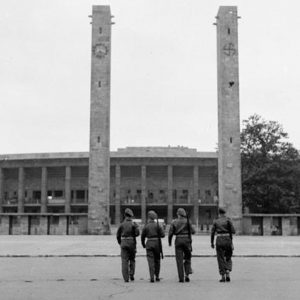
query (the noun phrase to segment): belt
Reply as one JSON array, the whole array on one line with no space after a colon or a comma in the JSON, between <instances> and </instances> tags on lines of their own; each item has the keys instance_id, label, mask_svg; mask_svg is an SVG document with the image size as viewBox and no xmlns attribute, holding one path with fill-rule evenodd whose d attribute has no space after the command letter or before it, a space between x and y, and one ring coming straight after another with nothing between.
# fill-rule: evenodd
<instances>
[{"instance_id":1,"label":"belt","mask_svg":"<svg viewBox=\"0 0 300 300\"><path fill-rule=\"evenodd\" d=\"M217 233L217 236L230 236L230 234L228 233Z\"/></svg>"},{"instance_id":2,"label":"belt","mask_svg":"<svg viewBox=\"0 0 300 300\"><path fill-rule=\"evenodd\" d=\"M154 240L158 240L160 238L156 237L151 237L153 238L147 238L148 241Z\"/></svg>"},{"instance_id":3,"label":"belt","mask_svg":"<svg viewBox=\"0 0 300 300\"><path fill-rule=\"evenodd\" d=\"M130 240L134 238L133 237L121 237L122 240L128 240L126 239Z\"/></svg>"},{"instance_id":4,"label":"belt","mask_svg":"<svg viewBox=\"0 0 300 300\"><path fill-rule=\"evenodd\" d=\"M175 236L181 238L185 237L189 237L189 235L185 234L180 234L178 235Z\"/></svg>"}]
</instances>

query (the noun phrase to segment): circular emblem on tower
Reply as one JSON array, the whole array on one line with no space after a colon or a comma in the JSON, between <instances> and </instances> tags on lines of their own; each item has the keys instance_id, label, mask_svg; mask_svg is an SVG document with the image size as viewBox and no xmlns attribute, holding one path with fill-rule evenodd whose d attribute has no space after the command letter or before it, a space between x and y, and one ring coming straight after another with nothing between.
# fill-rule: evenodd
<instances>
[{"instance_id":1,"label":"circular emblem on tower","mask_svg":"<svg viewBox=\"0 0 300 300\"><path fill-rule=\"evenodd\" d=\"M104 58L108 53L108 48L105 44L99 43L101 44L96 44L93 48L93 52L96 57L100 59Z\"/></svg>"},{"instance_id":2,"label":"circular emblem on tower","mask_svg":"<svg viewBox=\"0 0 300 300\"><path fill-rule=\"evenodd\" d=\"M228 56L232 56L236 54L236 50L233 43L229 43L225 45L224 45L223 49L223 53Z\"/></svg>"}]
</instances>

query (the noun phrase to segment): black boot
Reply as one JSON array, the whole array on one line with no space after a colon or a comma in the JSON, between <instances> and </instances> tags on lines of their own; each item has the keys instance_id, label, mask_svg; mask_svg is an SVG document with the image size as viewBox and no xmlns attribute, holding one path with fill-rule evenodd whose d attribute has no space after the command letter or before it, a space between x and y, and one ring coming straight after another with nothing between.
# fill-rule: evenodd
<instances>
[{"instance_id":1,"label":"black boot","mask_svg":"<svg viewBox=\"0 0 300 300\"><path fill-rule=\"evenodd\" d=\"M185 277L185 282L190 282L190 280L188 276Z\"/></svg>"},{"instance_id":2,"label":"black boot","mask_svg":"<svg viewBox=\"0 0 300 300\"><path fill-rule=\"evenodd\" d=\"M220 280L218 281L221 282L225 282L225 277L226 276L222 275Z\"/></svg>"},{"instance_id":3,"label":"black boot","mask_svg":"<svg viewBox=\"0 0 300 300\"><path fill-rule=\"evenodd\" d=\"M226 281L229 282L231 281L230 276L230 274L228 270L226 273Z\"/></svg>"}]
</instances>

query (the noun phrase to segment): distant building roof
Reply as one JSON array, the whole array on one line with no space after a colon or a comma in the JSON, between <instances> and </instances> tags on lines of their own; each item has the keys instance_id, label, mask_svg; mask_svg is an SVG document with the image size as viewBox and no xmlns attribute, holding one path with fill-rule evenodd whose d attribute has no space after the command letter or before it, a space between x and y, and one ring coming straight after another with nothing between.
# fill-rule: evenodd
<instances>
[{"instance_id":1,"label":"distant building roof","mask_svg":"<svg viewBox=\"0 0 300 300\"><path fill-rule=\"evenodd\" d=\"M177 147L129 147L118 149L114 152L110 152L112 157L172 157L193 158L217 158L217 152L198 152L197 149L188 148L188 147L179 146Z\"/></svg>"},{"instance_id":2,"label":"distant building roof","mask_svg":"<svg viewBox=\"0 0 300 300\"><path fill-rule=\"evenodd\" d=\"M129 147L118 149L115 151L111 151L111 158L132 158L137 157L141 158L145 157L164 158L217 158L217 152L200 152L195 149L179 146L177 147ZM35 153L13 154L8 154L0 155L0 161L7 160L19 160L54 159L68 159L85 158L89 158L89 152L58 152L56 153Z\"/></svg>"}]
</instances>

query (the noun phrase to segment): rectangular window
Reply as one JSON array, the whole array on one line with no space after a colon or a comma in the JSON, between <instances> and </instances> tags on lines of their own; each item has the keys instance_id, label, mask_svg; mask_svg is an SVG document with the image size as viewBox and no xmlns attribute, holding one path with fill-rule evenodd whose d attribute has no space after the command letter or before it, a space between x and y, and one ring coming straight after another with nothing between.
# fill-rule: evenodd
<instances>
[{"instance_id":1,"label":"rectangular window","mask_svg":"<svg viewBox=\"0 0 300 300\"><path fill-rule=\"evenodd\" d=\"M182 189L182 193L180 197L181 200L187 200L188 198L188 190L184 189L183 191Z\"/></svg>"},{"instance_id":2,"label":"rectangular window","mask_svg":"<svg viewBox=\"0 0 300 300\"><path fill-rule=\"evenodd\" d=\"M54 225L59 225L59 216L52 216L51 220L51 224Z\"/></svg>"},{"instance_id":3,"label":"rectangular window","mask_svg":"<svg viewBox=\"0 0 300 300\"><path fill-rule=\"evenodd\" d=\"M12 224L16 226L19 226L20 224L20 217L15 216L13 217L12 218Z\"/></svg>"},{"instance_id":4,"label":"rectangular window","mask_svg":"<svg viewBox=\"0 0 300 300\"><path fill-rule=\"evenodd\" d=\"M63 196L63 191L61 190L55 190L54 193L54 198L62 198Z\"/></svg>"},{"instance_id":5,"label":"rectangular window","mask_svg":"<svg viewBox=\"0 0 300 300\"><path fill-rule=\"evenodd\" d=\"M40 224L40 220L39 216L32 216L31 219L31 225L34 226L39 226Z\"/></svg>"},{"instance_id":6,"label":"rectangular window","mask_svg":"<svg viewBox=\"0 0 300 300\"><path fill-rule=\"evenodd\" d=\"M33 192L33 199L36 200L41 200L41 191L36 190L34 191Z\"/></svg>"},{"instance_id":7,"label":"rectangular window","mask_svg":"<svg viewBox=\"0 0 300 300\"><path fill-rule=\"evenodd\" d=\"M177 200L177 191L175 188L173 191L173 199L176 200Z\"/></svg>"},{"instance_id":8,"label":"rectangular window","mask_svg":"<svg viewBox=\"0 0 300 300\"><path fill-rule=\"evenodd\" d=\"M206 197L210 197L211 195L211 190L205 190L205 193Z\"/></svg>"},{"instance_id":9,"label":"rectangular window","mask_svg":"<svg viewBox=\"0 0 300 300\"><path fill-rule=\"evenodd\" d=\"M153 190L148 190L148 198L149 200L153 200L154 199L154 195L152 191Z\"/></svg>"},{"instance_id":10,"label":"rectangular window","mask_svg":"<svg viewBox=\"0 0 300 300\"><path fill-rule=\"evenodd\" d=\"M85 191L83 190L77 190L76 193L76 199L81 199L81 200L85 199Z\"/></svg>"},{"instance_id":11,"label":"rectangular window","mask_svg":"<svg viewBox=\"0 0 300 300\"><path fill-rule=\"evenodd\" d=\"M79 217L77 216L71 216L69 220L69 224L72 225L78 225L79 223Z\"/></svg>"}]
</instances>

